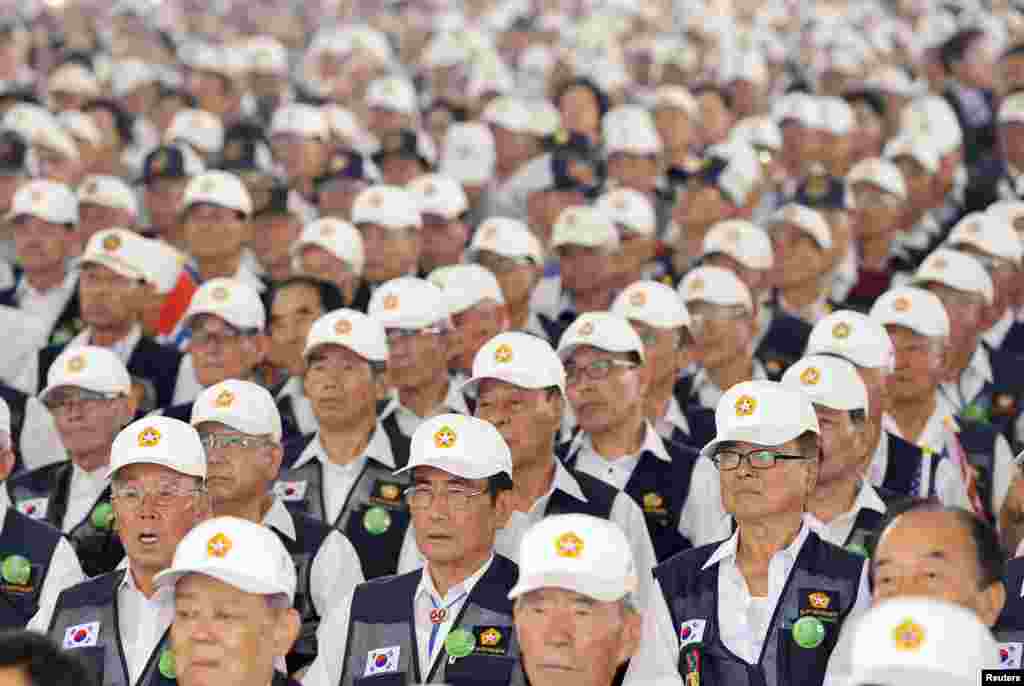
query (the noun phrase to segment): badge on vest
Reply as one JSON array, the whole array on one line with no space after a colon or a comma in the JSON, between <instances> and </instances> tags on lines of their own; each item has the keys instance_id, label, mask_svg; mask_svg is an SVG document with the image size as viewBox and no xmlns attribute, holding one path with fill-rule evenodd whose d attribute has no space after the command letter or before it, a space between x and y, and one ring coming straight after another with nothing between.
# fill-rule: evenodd
<instances>
[{"instance_id":1,"label":"badge on vest","mask_svg":"<svg viewBox=\"0 0 1024 686\"><path fill-rule=\"evenodd\" d=\"M63 639L62 647L65 649L73 649L93 646L97 645L100 628L100 622L91 622L72 626L66 629Z\"/></svg>"},{"instance_id":2,"label":"badge on vest","mask_svg":"<svg viewBox=\"0 0 1024 686\"><path fill-rule=\"evenodd\" d=\"M23 555L13 554L4 558L0 570L3 581L0 589L4 592L23 594L33 593L34 587L31 583L32 573L31 563Z\"/></svg>"},{"instance_id":3,"label":"badge on vest","mask_svg":"<svg viewBox=\"0 0 1024 686\"><path fill-rule=\"evenodd\" d=\"M839 615L839 592L810 589L800 589L799 617L814 617L822 621L833 623L837 622Z\"/></svg>"},{"instance_id":4,"label":"badge on vest","mask_svg":"<svg viewBox=\"0 0 1024 686\"><path fill-rule=\"evenodd\" d=\"M403 508L403 503L402 495L403 489L402 484L396 482L378 481L374 484L374 488L369 500L374 505L390 508Z\"/></svg>"},{"instance_id":5,"label":"badge on vest","mask_svg":"<svg viewBox=\"0 0 1024 686\"><path fill-rule=\"evenodd\" d=\"M17 504L17 510L23 514L34 519L41 519L45 518L47 512L48 498L33 498L22 501Z\"/></svg>"},{"instance_id":6,"label":"badge on vest","mask_svg":"<svg viewBox=\"0 0 1024 686\"><path fill-rule=\"evenodd\" d=\"M365 671L363 676L366 677L381 674L398 672L399 666L400 646L394 646L372 650L368 653Z\"/></svg>"},{"instance_id":7,"label":"badge on vest","mask_svg":"<svg viewBox=\"0 0 1024 686\"><path fill-rule=\"evenodd\" d=\"M473 628L473 632L476 642L475 652L488 655L507 656L509 647L508 638L511 631L511 626L477 626Z\"/></svg>"},{"instance_id":8,"label":"badge on vest","mask_svg":"<svg viewBox=\"0 0 1024 686\"><path fill-rule=\"evenodd\" d=\"M706 624L706 620L700 619L691 619L682 624L679 631L680 650L691 644L704 642L703 640Z\"/></svg>"},{"instance_id":9,"label":"badge on vest","mask_svg":"<svg viewBox=\"0 0 1024 686\"><path fill-rule=\"evenodd\" d=\"M308 485L307 481L279 481L274 483L273 492L275 496L284 502L295 502L304 501Z\"/></svg>"},{"instance_id":10,"label":"badge on vest","mask_svg":"<svg viewBox=\"0 0 1024 686\"><path fill-rule=\"evenodd\" d=\"M1012 394L1006 393L996 393L993 397L992 408L993 414L1003 417L1008 416L1014 416L1017 412L1017 403L1015 398Z\"/></svg>"},{"instance_id":11,"label":"badge on vest","mask_svg":"<svg viewBox=\"0 0 1024 686\"><path fill-rule=\"evenodd\" d=\"M1022 661L1022 652L1024 652L1024 643L1018 642L1009 642L1005 643L999 643L999 666L1003 669L1020 669Z\"/></svg>"}]
</instances>

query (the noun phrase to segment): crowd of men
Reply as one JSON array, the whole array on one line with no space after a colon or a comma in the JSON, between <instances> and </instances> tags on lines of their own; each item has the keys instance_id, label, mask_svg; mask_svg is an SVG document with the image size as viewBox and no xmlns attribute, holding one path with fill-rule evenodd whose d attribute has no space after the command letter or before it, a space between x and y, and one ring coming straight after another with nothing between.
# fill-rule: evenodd
<instances>
[{"instance_id":1,"label":"crowd of men","mask_svg":"<svg viewBox=\"0 0 1024 686\"><path fill-rule=\"evenodd\" d=\"M1024 4L1010 0L225 0L15 0L0 17L0 444L0 630L0 682L41 686L386 686L427 683L556 686L885 686L978 684L980 669L1023 669L1024 648Z\"/></svg>"}]
</instances>

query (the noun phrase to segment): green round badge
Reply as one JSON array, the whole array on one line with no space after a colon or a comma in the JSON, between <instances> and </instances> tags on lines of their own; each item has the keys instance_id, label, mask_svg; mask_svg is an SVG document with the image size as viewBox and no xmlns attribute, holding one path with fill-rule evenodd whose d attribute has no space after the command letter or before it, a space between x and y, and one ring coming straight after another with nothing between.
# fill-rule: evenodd
<instances>
[{"instance_id":1,"label":"green round badge","mask_svg":"<svg viewBox=\"0 0 1024 686\"><path fill-rule=\"evenodd\" d=\"M165 677L169 679L176 679L176 670L174 653L170 648L164 648L160 655L158 666L160 673Z\"/></svg>"},{"instance_id":2,"label":"green round badge","mask_svg":"<svg viewBox=\"0 0 1024 686\"><path fill-rule=\"evenodd\" d=\"M363 525L368 532L373 535L379 535L385 533L390 527L392 522L390 513L384 507L376 506L367 510L363 519Z\"/></svg>"},{"instance_id":3,"label":"green round badge","mask_svg":"<svg viewBox=\"0 0 1024 686\"><path fill-rule=\"evenodd\" d=\"M474 649L476 645L476 641L474 635L469 631L462 629L457 629L450 632L446 638L444 643L446 651L450 657L457 658L461 658L470 654Z\"/></svg>"},{"instance_id":4,"label":"green round badge","mask_svg":"<svg viewBox=\"0 0 1024 686\"><path fill-rule=\"evenodd\" d=\"M114 513L112 507L109 503L104 502L96 505L91 515L91 522L94 527L98 529L105 530L110 529L113 523L114 517Z\"/></svg>"},{"instance_id":5,"label":"green round badge","mask_svg":"<svg viewBox=\"0 0 1024 686\"><path fill-rule=\"evenodd\" d=\"M2 574L4 581L10 584L23 585L27 584L31 577L31 566L29 561L24 557L20 555L10 555L3 560L2 567Z\"/></svg>"},{"instance_id":6,"label":"green round badge","mask_svg":"<svg viewBox=\"0 0 1024 686\"><path fill-rule=\"evenodd\" d=\"M847 551L866 558L870 557L870 553L864 545L857 543L852 543L846 546Z\"/></svg>"},{"instance_id":7,"label":"green round badge","mask_svg":"<svg viewBox=\"0 0 1024 686\"><path fill-rule=\"evenodd\" d=\"M805 616L796 621L792 628L792 632L794 640L800 647L809 649L818 647L823 641L825 637L825 628L822 622L818 618L809 616Z\"/></svg>"}]
</instances>

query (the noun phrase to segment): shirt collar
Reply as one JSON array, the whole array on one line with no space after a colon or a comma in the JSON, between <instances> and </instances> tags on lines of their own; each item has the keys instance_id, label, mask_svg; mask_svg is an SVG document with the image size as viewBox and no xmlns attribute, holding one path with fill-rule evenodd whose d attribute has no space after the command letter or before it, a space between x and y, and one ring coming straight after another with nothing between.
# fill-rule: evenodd
<instances>
[{"instance_id":1,"label":"shirt collar","mask_svg":"<svg viewBox=\"0 0 1024 686\"><path fill-rule=\"evenodd\" d=\"M554 458L555 472L551 487L547 495L549 496L557 489L566 493L583 502L588 502L577 481L565 467L559 459Z\"/></svg>"},{"instance_id":2,"label":"shirt collar","mask_svg":"<svg viewBox=\"0 0 1024 686\"><path fill-rule=\"evenodd\" d=\"M111 345L109 349L125 358L129 357L141 339L142 335L142 327L138 324L134 324L131 328L127 336ZM91 327L87 327L70 341L68 347L85 345L89 345L91 340L93 331Z\"/></svg>"},{"instance_id":3,"label":"shirt collar","mask_svg":"<svg viewBox=\"0 0 1024 686\"><path fill-rule=\"evenodd\" d=\"M673 426L678 428L688 435L691 433L689 422L678 401L674 394L670 397L667 409L663 421Z\"/></svg>"},{"instance_id":4,"label":"shirt collar","mask_svg":"<svg viewBox=\"0 0 1024 686\"><path fill-rule=\"evenodd\" d=\"M993 379L992 370L988 353L980 343L972 355L971 359L965 371L969 371L978 375L987 382L991 382Z\"/></svg>"},{"instance_id":5,"label":"shirt collar","mask_svg":"<svg viewBox=\"0 0 1024 686\"><path fill-rule=\"evenodd\" d=\"M730 538L720 544L713 554L703 566L702 571L722 561L735 558L738 545L739 528L737 527ZM805 514L800 529L793 542L786 549L779 551L794 561L811 531Z\"/></svg>"},{"instance_id":6,"label":"shirt collar","mask_svg":"<svg viewBox=\"0 0 1024 686\"><path fill-rule=\"evenodd\" d=\"M645 452L649 452L662 461L671 463L672 459L665 448L663 441L648 420L645 424L644 438L637 457ZM574 456L581 449L588 449L595 454L597 454L593 447L590 435L580 430L573 439L569 454Z\"/></svg>"},{"instance_id":7,"label":"shirt collar","mask_svg":"<svg viewBox=\"0 0 1024 686\"><path fill-rule=\"evenodd\" d=\"M23 274L16 289L17 297L23 297L27 295L34 297L43 297L51 295L58 292L67 292L73 288L77 280L77 273L72 269L68 269L63 281L60 285L45 291L39 291L30 284L27 278Z\"/></svg>"},{"instance_id":8,"label":"shirt collar","mask_svg":"<svg viewBox=\"0 0 1024 686\"><path fill-rule=\"evenodd\" d=\"M288 397L300 398L304 396L302 378L297 376L293 376L287 379L287 380L278 393L277 397L279 400Z\"/></svg>"},{"instance_id":9,"label":"shirt collar","mask_svg":"<svg viewBox=\"0 0 1024 686\"><path fill-rule=\"evenodd\" d=\"M293 541L297 539L293 518L279 498L274 497L271 506L263 518L262 524L283 534Z\"/></svg>"},{"instance_id":10,"label":"shirt collar","mask_svg":"<svg viewBox=\"0 0 1024 686\"><path fill-rule=\"evenodd\" d=\"M1001 346L1007 335L1015 320L1014 313L1008 309L1004 314L983 336L983 340L996 348Z\"/></svg>"},{"instance_id":11,"label":"shirt collar","mask_svg":"<svg viewBox=\"0 0 1024 686\"><path fill-rule=\"evenodd\" d=\"M888 508L887 507L872 484L866 480L863 480L854 506L854 512L864 509L872 510L881 514L886 514Z\"/></svg>"},{"instance_id":12,"label":"shirt collar","mask_svg":"<svg viewBox=\"0 0 1024 686\"><path fill-rule=\"evenodd\" d=\"M487 561L475 572L460 583L449 589L447 595L443 597L436 589L429 571L429 561L424 566L420 582L417 589L416 596L426 593L435 598L441 600L450 597L454 598L464 594L468 597L494 560L493 552Z\"/></svg>"},{"instance_id":13,"label":"shirt collar","mask_svg":"<svg viewBox=\"0 0 1024 686\"><path fill-rule=\"evenodd\" d=\"M370 457L393 470L396 468L390 442L380 422L378 421L368 444L361 457ZM320 440L319 431L302 452L291 468L294 469L298 468L317 458L324 463L330 461Z\"/></svg>"}]
</instances>

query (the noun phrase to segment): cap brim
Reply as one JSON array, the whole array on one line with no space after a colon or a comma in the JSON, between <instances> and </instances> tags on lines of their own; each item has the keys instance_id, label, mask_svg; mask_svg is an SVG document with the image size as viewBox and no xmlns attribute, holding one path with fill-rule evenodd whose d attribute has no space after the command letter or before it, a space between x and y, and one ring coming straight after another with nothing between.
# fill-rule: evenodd
<instances>
[{"instance_id":1,"label":"cap brim","mask_svg":"<svg viewBox=\"0 0 1024 686\"><path fill-rule=\"evenodd\" d=\"M557 588L572 591L584 596L592 598L601 602L613 602L624 598L632 589L623 589L623 584L604 579L600 579L566 571L521 575L515 586L509 591L508 598L513 599L533 591L545 588ZM635 590L635 578L633 585Z\"/></svg>"},{"instance_id":2,"label":"cap brim","mask_svg":"<svg viewBox=\"0 0 1024 686\"><path fill-rule=\"evenodd\" d=\"M216 579L245 592L260 595L272 595L283 594L288 595L290 603L294 600L294 594L266 581L266 576L245 574L232 570L227 570L222 568L199 565L189 565L165 570L157 574L154 578L154 583L156 587L172 586L185 576L191 574L201 574Z\"/></svg>"},{"instance_id":3,"label":"cap brim","mask_svg":"<svg viewBox=\"0 0 1024 686\"><path fill-rule=\"evenodd\" d=\"M197 477L202 479L206 479L206 473L197 469L190 470L163 460L155 459L151 456L133 456L126 459L119 459L117 466L112 466L107 470L106 477L109 481L117 471L125 467L136 464L150 464L162 466L184 475Z\"/></svg>"},{"instance_id":4,"label":"cap brim","mask_svg":"<svg viewBox=\"0 0 1024 686\"><path fill-rule=\"evenodd\" d=\"M433 467L439 469L459 478L475 480L488 478L507 471L503 469L496 471L485 469L482 464L454 459L450 456L427 455L415 460L411 460L407 466L395 471L394 475L403 474L421 466Z\"/></svg>"},{"instance_id":5,"label":"cap brim","mask_svg":"<svg viewBox=\"0 0 1024 686\"><path fill-rule=\"evenodd\" d=\"M521 377L513 378L513 375L503 375L496 373L472 377L460 386L459 392L465 394L474 394L478 392L479 384L486 380L496 380L529 390L534 390L557 387L564 397L565 393L564 387L560 384L556 383L534 383L526 381Z\"/></svg>"},{"instance_id":6,"label":"cap brim","mask_svg":"<svg viewBox=\"0 0 1024 686\"><path fill-rule=\"evenodd\" d=\"M714 448L719 444L727 442L743 442L766 447L781 445L797 438L808 430L814 433L821 433L817 429L810 427L793 427L792 430L759 425L747 427L735 427L729 432L722 434L718 434L700 450L700 456L711 457L714 453Z\"/></svg>"},{"instance_id":7,"label":"cap brim","mask_svg":"<svg viewBox=\"0 0 1024 686\"><path fill-rule=\"evenodd\" d=\"M95 264L103 266L128 279L140 281L145 280L145 275L120 260L109 257L98 255L89 255L82 258L81 264Z\"/></svg>"}]
</instances>

